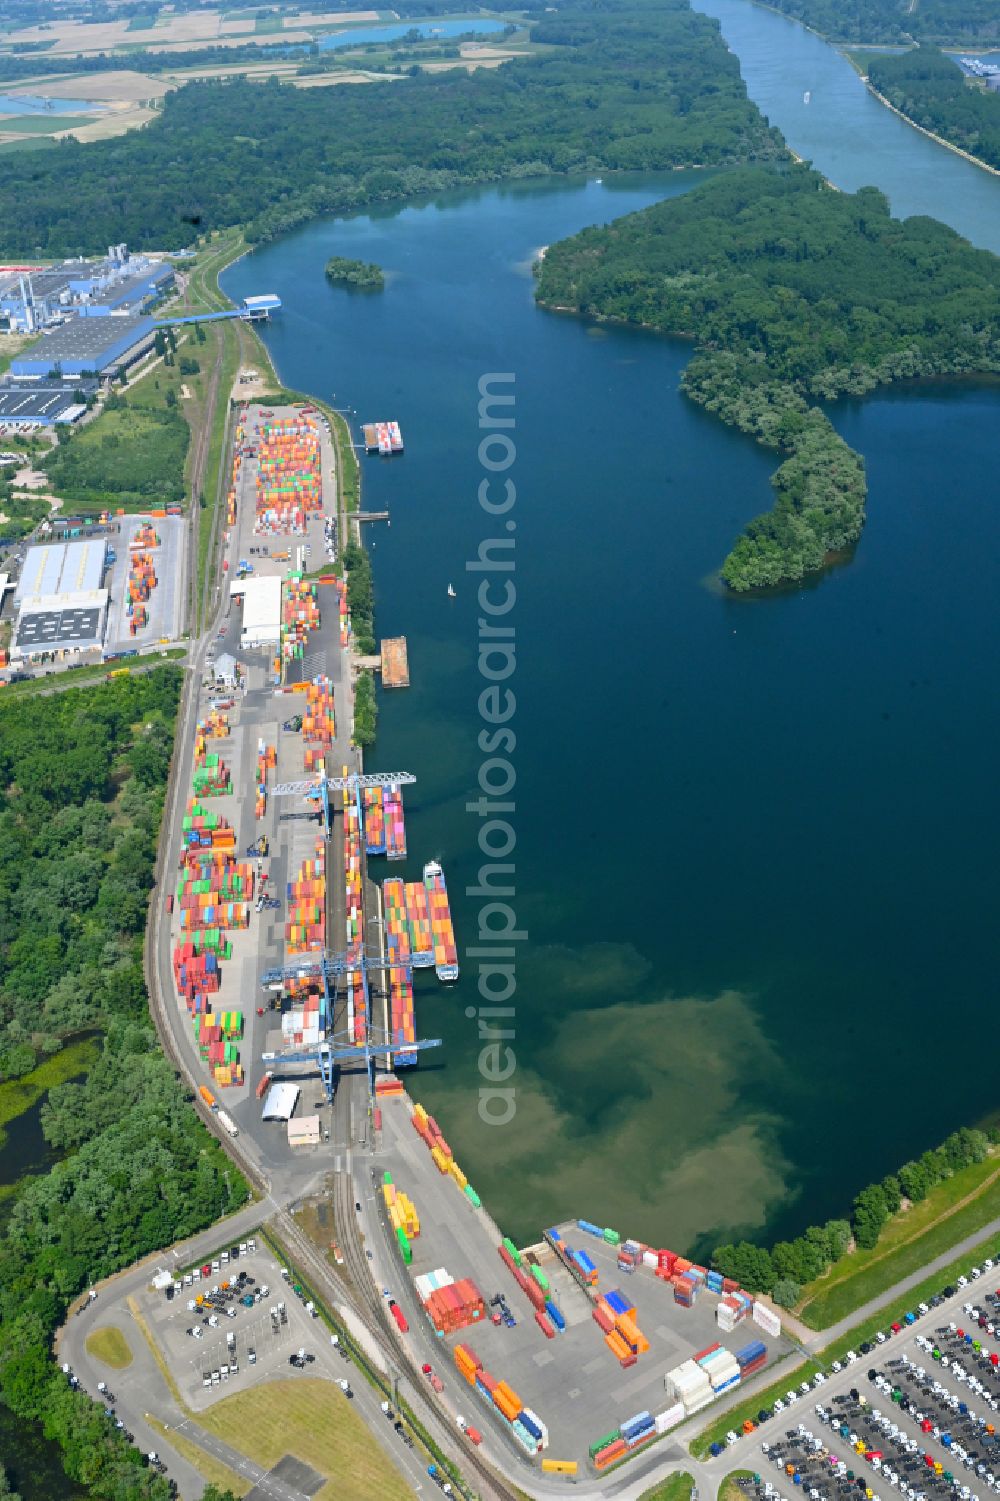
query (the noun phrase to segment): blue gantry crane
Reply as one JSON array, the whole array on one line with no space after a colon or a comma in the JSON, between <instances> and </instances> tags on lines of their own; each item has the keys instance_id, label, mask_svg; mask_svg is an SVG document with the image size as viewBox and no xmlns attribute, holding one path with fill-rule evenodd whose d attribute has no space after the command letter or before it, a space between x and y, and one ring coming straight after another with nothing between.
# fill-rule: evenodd
<instances>
[{"instance_id":1,"label":"blue gantry crane","mask_svg":"<svg viewBox=\"0 0 1000 1501\"><path fill-rule=\"evenodd\" d=\"M335 1062L364 1060L368 1075L370 1100L374 1101L374 1061L376 1056L418 1051L441 1046L441 1039L408 1041L403 1045L389 1042L377 1043L372 1041L371 1015L368 973L410 968L403 962L372 958L359 949L352 949L336 955L304 954L290 964L263 972L260 982L264 988L282 990L288 980L320 978L323 986L323 1002L320 1014L320 1027L325 1033L332 1025L329 990L329 979L357 972L361 973L365 1015L364 1020L365 1042L360 1044L330 1036L312 1048L264 1055L265 1061L294 1062L311 1062L318 1066L329 1100L333 1099L333 1067Z\"/></svg>"},{"instance_id":2,"label":"blue gantry crane","mask_svg":"<svg viewBox=\"0 0 1000 1501\"><path fill-rule=\"evenodd\" d=\"M410 785L416 783L416 777L410 772L382 772L378 773L351 773L346 776L334 777L321 776L317 778L276 784L270 791L271 796L299 795L322 802L325 828L328 836L331 828L331 817L330 790L342 791L346 789L353 793L359 819L363 825L362 789L373 786L388 787Z\"/></svg>"}]
</instances>

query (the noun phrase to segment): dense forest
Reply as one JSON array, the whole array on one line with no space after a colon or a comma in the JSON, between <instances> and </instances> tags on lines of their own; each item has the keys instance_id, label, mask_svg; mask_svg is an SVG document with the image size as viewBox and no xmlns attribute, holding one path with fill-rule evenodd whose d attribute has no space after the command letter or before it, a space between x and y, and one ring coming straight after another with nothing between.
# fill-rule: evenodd
<instances>
[{"instance_id":1,"label":"dense forest","mask_svg":"<svg viewBox=\"0 0 1000 1501\"><path fill-rule=\"evenodd\" d=\"M896 108L915 122L996 168L1000 169L1000 94L968 81L957 64L933 48L922 47L896 56L873 56L868 66L869 81Z\"/></svg>"},{"instance_id":2,"label":"dense forest","mask_svg":"<svg viewBox=\"0 0 1000 1501\"><path fill-rule=\"evenodd\" d=\"M767 0L773 7L801 21L834 41L854 43L902 43L919 40L965 47L988 44L1000 38L1000 13L995 0L846 0L845 0Z\"/></svg>"},{"instance_id":3,"label":"dense forest","mask_svg":"<svg viewBox=\"0 0 1000 1501\"><path fill-rule=\"evenodd\" d=\"M950 1135L940 1147L926 1152L918 1159L905 1163L897 1171L859 1191L854 1200L850 1219L832 1220L821 1226L811 1226L793 1241L779 1242L769 1249L746 1241L721 1245L712 1253L711 1264L726 1276L738 1280L747 1290L768 1292L781 1306L792 1307L798 1302L803 1284L814 1281L846 1255L852 1244L859 1250L874 1250L886 1225L903 1209L904 1199L911 1204L922 1202L932 1190L966 1166L984 1161L1000 1137L1000 1131L985 1132L964 1128Z\"/></svg>"},{"instance_id":4,"label":"dense forest","mask_svg":"<svg viewBox=\"0 0 1000 1501\"><path fill-rule=\"evenodd\" d=\"M892 380L923 375L1000 369L1000 296L992 254L974 249L949 228L929 218L894 220L883 195L870 187L853 195L836 192L806 166L775 171L760 167L728 172L684 195L551 246L541 266L537 295L544 304L695 337L698 351L685 372L684 387L694 399L786 456L773 481L777 496L773 510L751 523L723 566L723 578L737 591L799 579L857 538L863 525L865 488L862 465L810 400L863 393Z\"/></svg>"},{"instance_id":5,"label":"dense forest","mask_svg":"<svg viewBox=\"0 0 1000 1501\"><path fill-rule=\"evenodd\" d=\"M92 1282L199 1228L245 1200L248 1187L195 1117L188 1095L160 1050L149 1018L142 968L142 940L181 678L178 669L166 668L89 688L0 702L0 1073L17 1078L79 1029L101 1028L103 1052L84 1081L54 1086L42 1111L43 1134L61 1158L47 1174L23 1181L0 1235L0 1389L8 1406L60 1443L68 1473L107 1501L167 1501L170 1483L150 1472L94 1402L70 1388L51 1359L51 1338L72 1300Z\"/></svg>"},{"instance_id":6,"label":"dense forest","mask_svg":"<svg viewBox=\"0 0 1000 1501\"><path fill-rule=\"evenodd\" d=\"M784 155L783 143L748 100L736 58L723 45L716 22L691 10L686 0L606 0L600 12L570 7L538 23L534 34L552 50L493 69L457 70L350 88L300 90L277 81L194 82L166 96L162 113L143 130L86 145L67 139L48 151L0 154L0 200L18 205L0 220L0 256L92 252L123 239L134 247L179 248L214 228L245 223L251 241L271 238L314 216L470 183L559 172L611 169L659 169L694 163L721 164Z\"/></svg>"}]
</instances>

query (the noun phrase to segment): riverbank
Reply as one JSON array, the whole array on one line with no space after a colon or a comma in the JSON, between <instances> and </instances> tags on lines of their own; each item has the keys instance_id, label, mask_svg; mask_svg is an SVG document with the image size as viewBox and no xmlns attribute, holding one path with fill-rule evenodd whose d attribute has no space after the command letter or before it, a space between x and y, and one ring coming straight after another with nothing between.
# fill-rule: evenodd
<instances>
[{"instance_id":1,"label":"riverbank","mask_svg":"<svg viewBox=\"0 0 1000 1501\"><path fill-rule=\"evenodd\" d=\"M860 74L869 93L887 109L919 133L980 169L994 176L1000 177L1000 170L958 146L954 143L923 126L892 104L890 100L876 89L865 74Z\"/></svg>"}]
</instances>

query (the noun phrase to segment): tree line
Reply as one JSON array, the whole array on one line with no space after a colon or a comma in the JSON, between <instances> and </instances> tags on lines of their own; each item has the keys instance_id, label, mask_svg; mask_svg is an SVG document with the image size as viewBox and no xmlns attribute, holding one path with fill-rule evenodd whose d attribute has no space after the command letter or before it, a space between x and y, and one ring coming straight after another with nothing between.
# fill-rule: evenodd
<instances>
[{"instance_id":1,"label":"tree line","mask_svg":"<svg viewBox=\"0 0 1000 1501\"><path fill-rule=\"evenodd\" d=\"M805 165L776 170L747 166L719 176L686 194L550 246L540 269L536 296L546 305L573 309L585 315L627 321L696 340L696 354L686 369L682 387L692 398L784 456L772 480L776 498L771 510L750 523L722 566L722 578L737 592L797 580L858 539L864 524L866 489L862 460L840 438L816 402L846 394L861 395L891 381L925 375L1000 370L1000 297L992 254L974 249L951 229L929 218L892 219L886 197L872 187L850 194L838 192Z\"/></svg>"},{"instance_id":2,"label":"tree line","mask_svg":"<svg viewBox=\"0 0 1000 1501\"><path fill-rule=\"evenodd\" d=\"M0 1233L0 1385L5 1403L22 1419L38 1423L61 1447L67 1473L104 1501L168 1501L171 1483L146 1469L141 1456L85 1394L71 1389L51 1358L52 1337L75 1299L95 1281L206 1225L246 1200L247 1185L197 1119L188 1093L160 1050L149 1016L142 967L142 943L181 679L178 669L164 666L153 672L47 697L0 701L0 1074L19 1077L80 1029L101 1029L102 1052L84 1081L53 1086L40 1114L43 1134L60 1159L47 1173L22 1182Z\"/></svg>"},{"instance_id":3,"label":"tree line","mask_svg":"<svg viewBox=\"0 0 1000 1501\"><path fill-rule=\"evenodd\" d=\"M545 53L513 60L499 69L451 70L351 88L304 90L276 80L194 81L166 95L161 113L143 129L99 142L62 141L49 151L0 154L0 200L17 203L17 212L0 218L0 255L61 255L96 251L123 238L137 248L177 249L218 228L244 224L250 241L268 240L319 214L348 212L376 203L478 182L569 172L663 169L692 163L721 164L780 156L784 144L748 99L737 60L725 47L716 22L691 10L686 0L604 0L595 12L576 1L536 26L534 36L548 44Z\"/></svg>"},{"instance_id":4,"label":"tree line","mask_svg":"<svg viewBox=\"0 0 1000 1501\"><path fill-rule=\"evenodd\" d=\"M868 65L868 75L871 83L892 105L919 125L996 168L1000 168L1000 94L967 80L958 64L933 48L923 46L898 56L874 56Z\"/></svg>"},{"instance_id":5,"label":"tree line","mask_svg":"<svg viewBox=\"0 0 1000 1501\"><path fill-rule=\"evenodd\" d=\"M1000 1130L983 1131L964 1128L951 1134L942 1145L901 1166L897 1171L861 1190L854 1200L850 1219L834 1219L821 1226L811 1226L795 1240L778 1242L769 1249L744 1241L716 1246L710 1264L751 1292L767 1292L780 1306L791 1307L798 1302L803 1285L816 1280L847 1254L852 1244L859 1249L874 1249L884 1228L902 1210L904 1199L912 1204L923 1202L930 1190L966 1166L985 1160L992 1143L1000 1142Z\"/></svg>"},{"instance_id":6,"label":"tree line","mask_svg":"<svg viewBox=\"0 0 1000 1501\"><path fill-rule=\"evenodd\" d=\"M913 5L910 0L770 0L775 8L804 23L834 41L850 43L904 44L916 39L961 46L986 45L1000 36L1000 14L994 0L919 0Z\"/></svg>"}]
</instances>

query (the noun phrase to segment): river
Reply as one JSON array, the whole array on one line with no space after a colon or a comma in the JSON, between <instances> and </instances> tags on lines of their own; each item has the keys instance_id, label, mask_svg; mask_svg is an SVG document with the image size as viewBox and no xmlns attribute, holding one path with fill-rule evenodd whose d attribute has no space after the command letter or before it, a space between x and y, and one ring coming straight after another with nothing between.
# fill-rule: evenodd
<instances>
[{"instance_id":1,"label":"river","mask_svg":"<svg viewBox=\"0 0 1000 1501\"><path fill-rule=\"evenodd\" d=\"M697 173L664 178L515 184L309 226L243 260L223 277L231 296L277 291L284 309L264 334L285 383L354 408L358 419L399 418L408 448L400 460L364 460L365 505L391 508L392 528L373 528L379 634L409 637L412 688L384 695L372 768L413 770L420 781L406 796L411 874L431 855L445 863L461 949L476 944L479 817L469 811L479 768L476 576L464 568L493 529L477 503L477 381L488 371L516 374L516 736L516 913L529 938L519 951L514 1032L516 1116L503 1128L482 1124L474 959L452 990L417 980L418 1032L445 1040L410 1087L439 1116L458 1158L506 1230L522 1240L564 1215L581 1215L660 1244L705 1248L736 1230L772 1237L846 1210L856 1189L996 1106L988 1070L970 1068L967 1027L994 988L991 895L996 838L993 751L1000 715L983 670L995 626L990 576L1000 525L991 490L1000 391L971 384L929 385L834 407L832 418L870 467L870 521L854 560L812 587L752 603L722 596L710 580L742 522L768 505L772 458L679 396L687 345L537 310L528 267L539 246L693 185ZM878 184L901 213L934 208L978 242L1000 248L1000 184L908 128L870 98L842 58L793 23L735 0L713 0L754 96L795 147L840 185ZM326 286L322 265L334 253L380 262L388 273L385 293L369 297Z\"/></svg>"}]
</instances>

